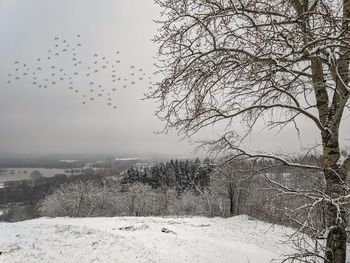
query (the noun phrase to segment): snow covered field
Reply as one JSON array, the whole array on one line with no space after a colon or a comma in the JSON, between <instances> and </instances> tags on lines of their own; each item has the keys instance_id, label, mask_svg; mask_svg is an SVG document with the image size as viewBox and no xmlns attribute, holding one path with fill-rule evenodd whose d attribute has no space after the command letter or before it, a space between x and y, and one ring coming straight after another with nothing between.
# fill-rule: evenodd
<instances>
[{"instance_id":1,"label":"snow covered field","mask_svg":"<svg viewBox=\"0 0 350 263\"><path fill-rule=\"evenodd\" d=\"M250 219L246 216L238 216L230 219L197 217L189 218L124 217L106 218L82 218L78 219L66 218L49 219L45 218L16 223L0 223L0 251L2 251L0 262L29 262L115 262L201 262L260 263L269 262L273 259L279 259L282 255L294 252L289 243L282 243L286 238L285 234L291 234L292 230Z\"/></svg>"}]
</instances>

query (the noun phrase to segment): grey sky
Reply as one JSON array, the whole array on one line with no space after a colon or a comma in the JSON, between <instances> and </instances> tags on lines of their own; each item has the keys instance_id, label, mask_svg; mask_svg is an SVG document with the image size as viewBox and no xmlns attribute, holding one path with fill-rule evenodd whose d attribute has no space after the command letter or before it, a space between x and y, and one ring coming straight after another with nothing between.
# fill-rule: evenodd
<instances>
[{"instance_id":1,"label":"grey sky","mask_svg":"<svg viewBox=\"0 0 350 263\"><path fill-rule=\"evenodd\" d=\"M118 90L116 96L118 110L112 110L100 101L86 105L81 105L81 98L73 95L67 89L59 87L47 90L34 88L27 82L21 81L12 85L7 85L7 73L15 67L13 61L17 60L32 61L43 55L53 43L55 35L70 40L80 33L85 54L98 53L107 57L118 49L124 66L139 65L151 72L155 53L154 44L150 41L155 31L155 26L152 21L158 14L152 0L117 1L113 0L93 1L89 0L69 1L65 0L53 1L31 0L26 1L16 0L0 0L0 32L1 36L0 51L1 62L0 133L0 152L34 152L38 153L51 152L157 152L187 154L191 148L185 143L179 143L176 135L155 135L154 131L161 129L162 125L153 115L155 107L152 102L141 101L145 87L138 84L130 88Z\"/></svg>"},{"instance_id":2,"label":"grey sky","mask_svg":"<svg viewBox=\"0 0 350 263\"><path fill-rule=\"evenodd\" d=\"M118 110L111 110L104 102L98 100L87 105L81 104L81 96L75 96L66 88L57 86L46 90L33 87L28 82L20 81L16 84L7 85L7 74L15 68L14 61L18 60L30 62L43 55L52 46L54 36L71 40L79 33L83 44L82 56L90 56L96 52L110 58L118 49L123 63L121 75L128 75L129 65L137 65L144 68L148 73L152 73L156 47L150 40L156 32L156 25L151 21L159 16L159 11L152 0L7 0L0 0L0 125L0 152L43 153L107 152L134 153L144 153L189 154L194 147L185 142L181 142L175 133L168 135L155 135L154 131L161 130L162 124L154 117L155 103L150 101L141 101L143 92L147 91L147 86L140 83L126 89L120 89L114 96ZM269 137L263 132L250 139L251 145L260 145L261 148L275 149L282 145L292 152L301 145L290 130L277 136ZM319 136L308 132L309 128L306 124L302 140L313 144ZM350 134L350 128L347 126L342 129L344 134ZM205 138L215 133L215 129L205 133Z\"/></svg>"}]
</instances>

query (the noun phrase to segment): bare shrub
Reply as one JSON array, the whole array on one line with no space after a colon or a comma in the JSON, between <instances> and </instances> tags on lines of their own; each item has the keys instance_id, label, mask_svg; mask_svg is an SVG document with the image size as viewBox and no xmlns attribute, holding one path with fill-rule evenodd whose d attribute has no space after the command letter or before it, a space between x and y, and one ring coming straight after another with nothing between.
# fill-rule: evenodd
<instances>
[{"instance_id":1,"label":"bare shrub","mask_svg":"<svg viewBox=\"0 0 350 263\"><path fill-rule=\"evenodd\" d=\"M54 191L52 194L47 196L41 201L39 209L41 215L53 217L60 216L82 217L93 216L99 216L108 214L107 201L109 194L109 190L104 184L100 185L95 184L92 182L78 182L71 184L67 184Z\"/></svg>"}]
</instances>

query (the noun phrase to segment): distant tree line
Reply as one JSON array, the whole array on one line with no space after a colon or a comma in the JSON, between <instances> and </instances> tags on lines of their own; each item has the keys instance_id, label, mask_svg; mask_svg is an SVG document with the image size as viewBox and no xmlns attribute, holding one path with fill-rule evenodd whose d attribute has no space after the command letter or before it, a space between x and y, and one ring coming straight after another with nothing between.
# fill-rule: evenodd
<instances>
[{"instance_id":1,"label":"distant tree line","mask_svg":"<svg viewBox=\"0 0 350 263\"><path fill-rule=\"evenodd\" d=\"M197 192L203 191L204 189L209 187L210 181L210 174L213 169L208 159L201 161L198 158L194 160L171 160L167 162L154 165L141 170L136 168L129 168L121 180L121 184L124 185L136 183L140 183L148 185L154 189L165 188L174 188L178 193L182 193L185 191L193 190Z\"/></svg>"},{"instance_id":2,"label":"distant tree line","mask_svg":"<svg viewBox=\"0 0 350 263\"><path fill-rule=\"evenodd\" d=\"M53 191L58 187L63 184L68 183L73 183L77 181L81 181L92 180L96 181L103 175L95 173L91 170L87 170L82 174L72 175L68 176L64 174L58 174L52 177L45 177L41 175L39 171L33 171L31 174L31 179L26 180L12 181L5 182L0 190L0 204L16 203L29 204L35 204L46 195Z\"/></svg>"},{"instance_id":3,"label":"distant tree line","mask_svg":"<svg viewBox=\"0 0 350 263\"><path fill-rule=\"evenodd\" d=\"M114 173L112 168L98 180L78 181L62 185L41 201L40 208L41 214L47 216L115 216L122 215L133 216L180 215L227 216L246 214L267 221L287 225L292 225L288 216L284 213L287 208L292 210L302 204L307 204L308 200L300 195L275 198L280 194L280 190L275 187L276 183L285 185L294 189L302 190L310 187L316 190L322 188L322 181L319 174L311 173L288 167L278 166L273 162L258 161L252 162L240 160L213 166L209 160L173 160L163 163L159 163L143 169L130 168L120 174ZM310 163L320 162L317 156L306 160ZM303 218L304 214L298 214L295 218ZM324 223L315 218L319 225Z\"/></svg>"},{"instance_id":4,"label":"distant tree line","mask_svg":"<svg viewBox=\"0 0 350 263\"><path fill-rule=\"evenodd\" d=\"M14 158L0 158L0 169L13 168L37 168L58 169L65 169L80 168L84 166L85 162L80 161L72 162L66 162L54 159L46 158L30 158L26 159L24 158L20 159Z\"/></svg>"}]
</instances>

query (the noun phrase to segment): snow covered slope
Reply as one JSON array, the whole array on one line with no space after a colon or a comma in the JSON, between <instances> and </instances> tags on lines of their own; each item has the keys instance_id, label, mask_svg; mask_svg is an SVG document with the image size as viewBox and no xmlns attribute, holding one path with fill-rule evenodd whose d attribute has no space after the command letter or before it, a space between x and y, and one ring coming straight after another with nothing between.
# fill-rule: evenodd
<instances>
[{"instance_id":1,"label":"snow covered slope","mask_svg":"<svg viewBox=\"0 0 350 263\"><path fill-rule=\"evenodd\" d=\"M191 218L121 217L111 218L56 218L52 219L44 218L16 223L0 223L0 262L8 263L15 262L101 262L125 262L129 263L138 262L199 262L262 263L279 258L283 255L294 251L288 244L280 242L286 239L285 234L293 233L291 229L275 226L250 219L246 216L239 216L230 219L197 217Z\"/></svg>"}]
</instances>

